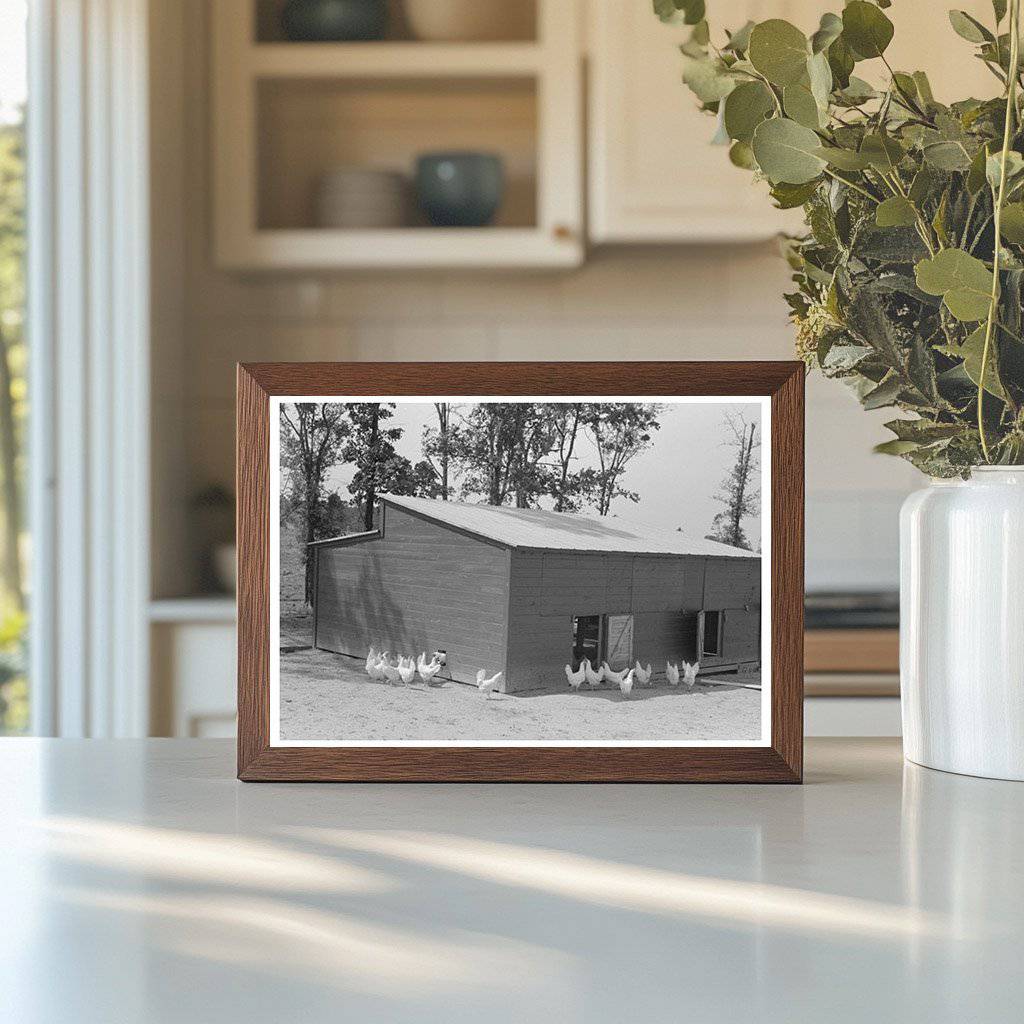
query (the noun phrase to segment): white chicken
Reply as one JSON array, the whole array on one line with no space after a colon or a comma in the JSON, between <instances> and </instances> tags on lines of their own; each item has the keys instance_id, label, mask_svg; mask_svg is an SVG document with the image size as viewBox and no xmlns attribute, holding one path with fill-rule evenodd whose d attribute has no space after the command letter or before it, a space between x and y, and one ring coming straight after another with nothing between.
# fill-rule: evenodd
<instances>
[{"instance_id":1,"label":"white chicken","mask_svg":"<svg viewBox=\"0 0 1024 1024\"><path fill-rule=\"evenodd\" d=\"M409 684L415 679L417 670L415 661L411 657L407 659L400 658L398 670L401 681L405 684Z\"/></svg>"},{"instance_id":2,"label":"white chicken","mask_svg":"<svg viewBox=\"0 0 1024 1024\"><path fill-rule=\"evenodd\" d=\"M602 663L603 678L608 682L616 685L620 685L627 674L627 670L616 672L611 669L607 662Z\"/></svg>"},{"instance_id":3,"label":"white chicken","mask_svg":"<svg viewBox=\"0 0 1024 1024\"><path fill-rule=\"evenodd\" d=\"M605 677L605 671L603 665L596 670L593 669L589 660L584 658L583 665L586 680L589 686L593 688L599 687L602 683Z\"/></svg>"},{"instance_id":4,"label":"white chicken","mask_svg":"<svg viewBox=\"0 0 1024 1024\"><path fill-rule=\"evenodd\" d=\"M635 671L634 669L630 669L619 681L619 686L621 693L625 696L630 696L633 687Z\"/></svg>"},{"instance_id":5,"label":"white chicken","mask_svg":"<svg viewBox=\"0 0 1024 1024\"><path fill-rule=\"evenodd\" d=\"M384 660L380 665L380 667L385 679L392 685L401 685L401 675L400 670L397 665L392 665L389 660Z\"/></svg>"},{"instance_id":6,"label":"white chicken","mask_svg":"<svg viewBox=\"0 0 1024 1024\"><path fill-rule=\"evenodd\" d=\"M574 673L570 664L565 664L565 672L569 685L573 690L578 692L585 679L586 675L584 666L581 664L580 668Z\"/></svg>"},{"instance_id":7,"label":"white chicken","mask_svg":"<svg viewBox=\"0 0 1024 1024\"><path fill-rule=\"evenodd\" d=\"M491 700L491 695L500 682L503 672L500 671L489 679L486 678L485 670L481 669L477 674L476 679L478 690L487 694L487 699Z\"/></svg>"},{"instance_id":8,"label":"white chicken","mask_svg":"<svg viewBox=\"0 0 1024 1024\"><path fill-rule=\"evenodd\" d=\"M687 688L692 690L696 683L697 676L700 666L699 661L692 664L685 662L682 663L683 671L683 681Z\"/></svg>"},{"instance_id":9,"label":"white chicken","mask_svg":"<svg viewBox=\"0 0 1024 1024\"><path fill-rule=\"evenodd\" d=\"M678 686L680 679L679 665L666 662L666 676L670 686Z\"/></svg>"},{"instance_id":10,"label":"white chicken","mask_svg":"<svg viewBox=\"0 0 1024 1024\"><path fill-rule=\"evenodd\" d=\"M434 678L439 673L442 666L439 661L433 659L428 663L425 658L425 652L422 652L417 660L416 667L421 679L429 685L433 685Z\"/></svg>"},{"instance_id":11,"label":"white chicken","mask_svg":"<svg viewBox=\"0 0 1024 1024\"><path fill-rule=\"evenodd\" d=\"M642 687L646 687L652 685L652 667L650 662L644 669L638 659L635 664L635 680L638 685Z\"/></svg>"}]
</instances>

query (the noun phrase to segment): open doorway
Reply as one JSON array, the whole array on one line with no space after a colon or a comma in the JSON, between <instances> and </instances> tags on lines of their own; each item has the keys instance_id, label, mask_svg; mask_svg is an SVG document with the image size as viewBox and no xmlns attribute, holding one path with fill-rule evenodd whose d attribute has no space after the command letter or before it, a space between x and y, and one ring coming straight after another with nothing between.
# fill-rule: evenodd
<instances>
[{"instance_id":1,"label":"open doorway","mask_svg":"<svg viewBox=\"0 0 1024 1024\"><path fill-rule=\"evenodd\" d=\"M572 666L575 671L585 658L594 666L599 666L604 659L603 640L604 640L603 617L599 615L586 615L584 616L574 616L572 622L573 635Z\"/></svg>"}]
</instances>

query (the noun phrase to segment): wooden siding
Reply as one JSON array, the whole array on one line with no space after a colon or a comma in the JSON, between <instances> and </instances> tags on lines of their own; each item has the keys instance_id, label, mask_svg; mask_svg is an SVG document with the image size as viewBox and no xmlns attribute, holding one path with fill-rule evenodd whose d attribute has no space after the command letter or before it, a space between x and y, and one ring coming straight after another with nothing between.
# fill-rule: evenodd
<instances>
[{"instance_id":1,"label":"wooden siding","mask_svg":"<svg viewBox=\"0 0 1024 1024\"><path fill-rule=\"evenodd\" d=\"M370 645L409 655L441 649L447 650L449 678L472 683L478 670L505 671L507 628L509 551L450 529L390 506L386 513L383 537L335 546L320 546L317 578L316 647L364 659Z\"/></svg>"},{"instance_id":2,"label":"wooden siding","mask_svg":"<svg viewBox=\"0 0 1024 1024\"><path fill-rule=\"evenodd\" d=\"M511 556L507 677L510 691L564 685L564 669L572 650L572 616L577 615L634 615L633 652L646 664L650 662L658 678L664 677L666 661L694 661L697 653L697 611L731 609L726 616L722 657L704 661L706 667L731 666L760 660L760 559L725 559L685 556L678 557L513 551Z\"/></svg>"}]
</instances>

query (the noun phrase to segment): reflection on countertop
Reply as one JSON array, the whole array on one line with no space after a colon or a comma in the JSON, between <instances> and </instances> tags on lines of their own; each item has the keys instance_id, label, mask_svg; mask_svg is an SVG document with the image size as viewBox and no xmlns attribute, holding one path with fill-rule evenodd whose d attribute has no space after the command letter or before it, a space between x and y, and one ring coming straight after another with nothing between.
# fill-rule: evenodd
<instances>
[{"instance_id":1,"label":"reflection on countertop","mask_svg":"<svg viewBox=\"0 0 1024 1024\"><path fill-rule=\"evenodd\" d=\"M285 785L235 783L233 744L221 741L19 741L0 742L0 903L14 926L0 934L0 986L6 1018L23 1024L72 1019L82 1024L115 1020L322 1021L583 1021L664 1020L792 1022L826 1017L834 1024L881 1020L954 1024L1016 1020L1024 998L1019 952L1024 936L1020 851L1024 846L1024 786L939 773L904 763L896 740L808 740L805 786Z\"/></svg>"}]
</instances>

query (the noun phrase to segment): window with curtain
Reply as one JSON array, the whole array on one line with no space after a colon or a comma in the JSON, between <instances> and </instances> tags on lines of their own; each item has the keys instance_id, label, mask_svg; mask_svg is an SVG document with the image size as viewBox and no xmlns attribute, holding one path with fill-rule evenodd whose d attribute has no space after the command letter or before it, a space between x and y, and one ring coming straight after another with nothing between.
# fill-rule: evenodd
<instances>
[{"instance_id":1,"label":"window with curtain","mask_svg":"<svg viewBox=\"0 0 1024 1024\"><path fill-rule=\"evenodd\" d=\"M25 318L25 255L26 251L25 184L25 120L27 99L26 70L27 39L26 32L27 4L22 0L0 0L0 734L21 734L29 729L29 684L26 653L27 637L26 563L30 553L25 518L25 474L24 443L27 410Z\"/></svg>"}]
</instances>

